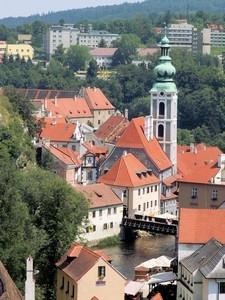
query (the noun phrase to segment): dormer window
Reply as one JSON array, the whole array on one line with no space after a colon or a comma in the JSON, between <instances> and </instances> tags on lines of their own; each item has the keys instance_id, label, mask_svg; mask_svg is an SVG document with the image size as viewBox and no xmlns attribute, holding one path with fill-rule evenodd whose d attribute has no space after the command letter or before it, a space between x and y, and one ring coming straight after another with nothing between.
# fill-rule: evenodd
<instances>
[{"instance_id":1,"label":"dormer window","mask_svg":"<svg viewBox=\"0 0 225 300\"><path fill-rule=\"evenodd\" d=\"M212 190L212 200L217 200L218 198L218 190Z\"/></svg>"},{"instance_id":2,"label":"dormer window","mask_svg":"<svg viewBox=\"0 0 225 300\"><path fill-rule=\"evenodd\" d=\"M192 199L196 199L197 197L197 195L198 191L196 187L193 187L192 190L192 197L191 195Z\"/></svg>"}]
</instances>

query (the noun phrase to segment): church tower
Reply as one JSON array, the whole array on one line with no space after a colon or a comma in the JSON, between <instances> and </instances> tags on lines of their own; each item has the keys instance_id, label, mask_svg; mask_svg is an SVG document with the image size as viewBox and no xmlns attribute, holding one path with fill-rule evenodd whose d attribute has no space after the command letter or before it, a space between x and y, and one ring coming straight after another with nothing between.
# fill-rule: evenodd
<instances>
[{"instance_id":1,"label":"church tower","mask_svg":"<svg viewBox=\"0 0 225 300\"><path fill-rule=\"evenodd\" d=\"M167 39L166 34L162 39L160 45L161 51L161 55L159 60L159 64L155 67L154 71L157 77L157 78L150 92L151 97L150 114L153 124L152 129L154 134L158 140L161 146L167 155L170 159L173 165L173 173L176 173L177 163L177 98L178 100L176 84L175 85L173 78L176 72L175 68L171 62L171 58L169 55L169 51L170 47L168 37Z\"/></svg>"}]
</instances>

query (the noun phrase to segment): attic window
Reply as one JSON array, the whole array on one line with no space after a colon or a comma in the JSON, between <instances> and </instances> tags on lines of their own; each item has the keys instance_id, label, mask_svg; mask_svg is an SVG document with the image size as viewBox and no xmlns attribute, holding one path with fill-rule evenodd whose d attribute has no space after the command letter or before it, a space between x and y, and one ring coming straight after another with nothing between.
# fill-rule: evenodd
<instances>
[{"instance_id":1,"label":"attic window","mask_svg":"<svg viewBox=\"0 0 225 300\"><path fill-rule=\"evenodd\" d=\"M142 175L142 173L140 172L136 172L136 174L140 179Z\"/></svg>"},{"instance_id":2,"label":"attic window","mask_svg":"<svg viewBox=\"0 0 225 300\"><path fill-rule=\"evenodd\" d=\"M98 106L98 103L95 102L95 105Z\"/></svg>"},{"instance_id":3,"label":"attic window","mask_svg":"<svg viewBox=\"0 0 225 300\"><path fill-rule=\"evenodd\" d=\"M86 113L86 110L83 110L84 113Z\"/></svg>"},{"instance_id":4,"label":"attic window","mask_svg":"<svg viewBox=\"0 0 225 300\"><path fill-rule=\"evenodd\" d=\"M72 114L72 111L69 111L70 114Z\"/></svg>"},{"instance_id":5,"label":"attic window","mask_svg":"<svg viewBox=\"0 0 225 300\"><path fill-rule=\"evenodd\" d=\"M78 110L77 111L80 115L80 111Z\"/></svg>"}]
</instances>

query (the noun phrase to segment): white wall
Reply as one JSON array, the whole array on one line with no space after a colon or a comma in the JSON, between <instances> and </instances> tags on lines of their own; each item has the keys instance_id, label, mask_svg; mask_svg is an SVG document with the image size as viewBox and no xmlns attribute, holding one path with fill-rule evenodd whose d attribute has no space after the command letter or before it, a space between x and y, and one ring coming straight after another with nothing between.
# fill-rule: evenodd
<instances>
[{"instance_id":1,"label":"white wall","mask_svg":"<svg viewBox=\"0 0 225 300\"><path fill-rule=\"evenodd\" d=\"M202 246L202 244L178 244L178 262L184 258L191 255L194 252Z\"/></svg>"}]
</instances>

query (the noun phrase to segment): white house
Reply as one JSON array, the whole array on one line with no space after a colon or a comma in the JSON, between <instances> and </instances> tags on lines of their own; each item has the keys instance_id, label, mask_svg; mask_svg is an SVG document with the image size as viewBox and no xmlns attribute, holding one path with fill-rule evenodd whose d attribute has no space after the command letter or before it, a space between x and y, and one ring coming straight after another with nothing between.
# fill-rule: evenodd
<instances>
[{"instance_id":1,"label":"white house","mask_svg":"<svg viewBox=\"0 0 225 300\"><path fill-rule=\"evenodd\" d=\"M118 235L120 231L120 225L122 220L123 212L123 204L121 200L113 191L110 187L102 183L85 185L76 185L75 188L78 191L84 194L90 204L87 220L84 221L85 232L82 236L89 241L93 241L116 235Z\"/></svg>"}]
</instances>

